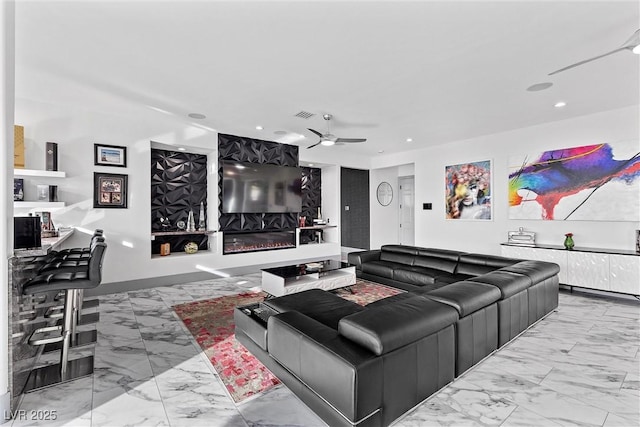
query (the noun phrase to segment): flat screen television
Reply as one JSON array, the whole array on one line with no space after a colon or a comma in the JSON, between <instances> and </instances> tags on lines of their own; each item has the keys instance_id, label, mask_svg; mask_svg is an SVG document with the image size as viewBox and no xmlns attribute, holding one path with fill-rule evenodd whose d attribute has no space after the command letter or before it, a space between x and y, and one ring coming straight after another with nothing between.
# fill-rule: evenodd
<instances>
[{"instance_id":1,"label":"flat screen television","mask_svg":"<svg viewBox=\"0 0 640 427\"><path fill-rule=\"evenodd\" d=\"M39 216L29 216L27 217L14 217L14 249L33 249L41 247L41 220Z\"/></svg>"},{"instance_id":2,"label":"flat screen television","mask_svg":"<svg viewBox=\"0 0 640 427\"><path fill-rule=\"evenodd\" d=\"M300 212L302 207L301 187L302 179L302 168L262 164L257 164L232 161L222 161L222 213L273 213Z\"/></svg>"}]
</instances>

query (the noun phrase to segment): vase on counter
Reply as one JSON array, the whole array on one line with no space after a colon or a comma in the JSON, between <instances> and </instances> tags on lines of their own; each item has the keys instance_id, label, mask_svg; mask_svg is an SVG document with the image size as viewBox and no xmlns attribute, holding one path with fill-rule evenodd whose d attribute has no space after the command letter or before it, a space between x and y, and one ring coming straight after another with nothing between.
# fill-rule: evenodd
<instances>
[{"instance_id":1,"label":"vase on counter","mask_svg":"<svg viewBox=\"0 0 640 427\"><path fill-rule=\"evenodd\" d=\"M191 232L195 231L195 223L193 210L190 210L188 214L188 218L186 226L186 230L187 232Z\"/></svg>"},{"instance_id":2,"label":"vase on counter","mask_svg":"<svg viewBox=\"0 0 640 427\"><path fill-rule=\"evenodd\" d=\"M199 219L198 230L205 230L206 228L205 215L205 211L204 204L202 201L200 205Z\"/></svg>"},{"instance_id":3,"label":"vase on counter","mask_svg":"<svg viewBox=\"0 0 640 427\"><path fill-rule=\"evenodd\" d=\"M573 234L571 233L566 233L565 236L564 245L567 250L571 250L574 248L575 244L573 238Z\"/></svg>"}]
</instances>

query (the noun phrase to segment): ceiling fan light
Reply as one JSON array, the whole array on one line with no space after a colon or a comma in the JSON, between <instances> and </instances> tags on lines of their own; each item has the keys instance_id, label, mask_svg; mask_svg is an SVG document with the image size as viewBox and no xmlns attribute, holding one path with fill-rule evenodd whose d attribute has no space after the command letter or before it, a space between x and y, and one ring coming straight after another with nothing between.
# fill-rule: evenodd
<instances>
[{"instance_id":1,"label":"ceiling fan light","mask_svg":"<svg viewBox=\"0 0 640 427\"><path fill-rule=\"evenodd\" d=\"M331 146L335 144L335 142L331 140L326 139L321 141L321 145L326 146Z\"/></svg>"}]
</instances>

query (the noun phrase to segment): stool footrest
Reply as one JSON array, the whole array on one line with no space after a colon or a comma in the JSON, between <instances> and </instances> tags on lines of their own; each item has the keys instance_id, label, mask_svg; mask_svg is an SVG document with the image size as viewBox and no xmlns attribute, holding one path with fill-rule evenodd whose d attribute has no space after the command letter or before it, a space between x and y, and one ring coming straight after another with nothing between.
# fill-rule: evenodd
<instances>
[{"instance_id":1,"label":"stool footrest","mask_svg":"<svg viewBox=\"0 0 640 427\"><path fill-rule=\"evenodd\" d=\"M62 318L64 314L64 306L54 306L50 307L45 311L44 316L46 318Z\"/></svg>"},{"instance_id":2,"label":"stool footrest","mask_svg":"<svg viewBox=\"0 0 640 427\"><path fill-rule=\"evenodd\" d=\"M97 330L92 330L90 331L86 331L80 332L76 334L75 341L71 340L70 348L80 347L83 346L93 344L97 342ZM61 350L62 348L62 341L55 342L45 345L43 352L44 353Z\"/></svg>"},{"instance_id":3,"label":"stool footrest","mask_svg":"<svg viewBox=\"0 0 640 427\"><path fill-rule=\"evenodd\" d=\"M30 345L40 345L53 343L57 342L61 342L63 340L62 329L58 327L46 327L34 331L31 335L28 341Z\"/></svg>"},{"instance_id":4,"label":"stool footrest","mask_svg":"<svg viewBox=\"0 0 640 427\"><path fill-rule=\"evenodd\" d=\"M67 370L64 379L61 374L60 364L50 365L32 370L25 384L24 393L30 392L47 387L70 381L93 374L94 364L94 356L89 356L84 358L76 359L67 362Z\"/></svg>"}]
</instances>

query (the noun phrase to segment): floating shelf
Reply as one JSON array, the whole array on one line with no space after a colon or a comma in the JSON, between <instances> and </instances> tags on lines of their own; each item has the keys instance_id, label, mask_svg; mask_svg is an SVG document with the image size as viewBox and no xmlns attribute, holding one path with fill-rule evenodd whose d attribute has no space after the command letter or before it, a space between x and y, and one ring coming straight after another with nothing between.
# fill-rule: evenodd
<instances>
[{"instance_id":1,"label":"floating shelf","mask_svg":"<svg viewBox=\"0 0 640 427\"><path fill-rule=\"evenodd\" d=\"M14 201L14 208L28 208L26 209L35 208L40 208L55 209L62 208L66 206L66 202L56 202L34 201Z\"/></svg>"},{"instance_id":2,"label":"floating shelf","mask_svg":"<svg viewBox=\"0 0 640 427\"><path fill-rule=\"evenodd\" d=\"M152 254L150 259L165 259L191 257L195 258L199 255L210 255L214 252L210 249L204 250L202 249L195 253L190 254L183 252L172 252L168 255L164 256L157 254Z\"/></svg>"},{"instance_id":3,"label":"floating shelf","mask_svg":"<svg viewBox=\"0 0 640 427\"><path fill-rule=\"evenodd\" d=\"M151 234L151 240L154 240L155 237L162 236L168 236L191 235L203 235L205 234L210 235L218 232L215 230L197 230L195 231L175 231L153 232Z\"/></svg>"},{"instance_id":4,"label":"floating shelf","mask_svg":"<svg viewBox=\"0 0 640 427\"><path fill-rule=\"evenodd\" d=\"M67 174L63 171L47 171L43 170L23 169L14 169L14 177L34 177L57 178L65 178Z\"/></svg>"}]
</instances>

